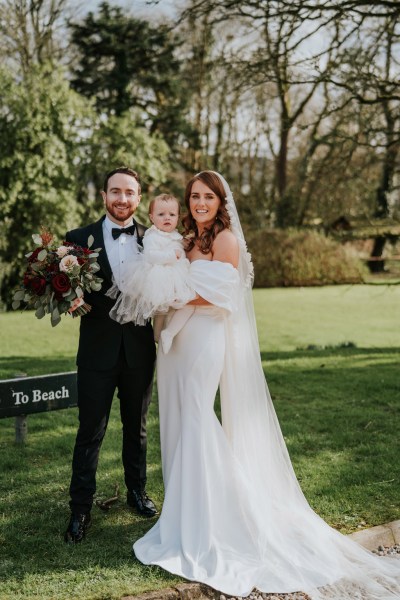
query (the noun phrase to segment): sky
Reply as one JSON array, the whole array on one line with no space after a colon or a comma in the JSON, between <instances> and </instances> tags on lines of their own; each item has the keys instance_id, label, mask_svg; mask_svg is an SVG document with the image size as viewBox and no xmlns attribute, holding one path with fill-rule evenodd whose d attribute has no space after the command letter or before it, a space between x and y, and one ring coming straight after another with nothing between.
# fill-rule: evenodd
<instances>
[{"instance_id":1,"label":"sky","mask_svg":"<svg viewBox=\"0 0 400 600\"><path fill-rule=\"evenodd\" d=\"M178 9L182 4L184 0L161 0L157 1L147 0L107 0L110 5L119 6L128 10L130 14L141 18L145 17L148 18L153 15L157 18L164 15L172 18L177 15ZM103 0L87 0L84 4L84 8L81 4L82 15L91 11L95 12L97 8Z\"/></svg>"}]
</instances>

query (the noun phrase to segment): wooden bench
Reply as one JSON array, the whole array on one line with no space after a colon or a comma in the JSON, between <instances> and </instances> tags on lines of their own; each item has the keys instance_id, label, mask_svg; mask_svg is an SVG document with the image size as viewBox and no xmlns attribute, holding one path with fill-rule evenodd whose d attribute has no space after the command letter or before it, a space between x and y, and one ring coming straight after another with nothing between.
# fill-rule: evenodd
<instances>
[{"instance_id":1,"label":"wooden bench","mask_svg":"<svg viewBox=\"0 0 400 600\"><path fill-rule=\"evenodd\" d=\"M68 372L30 377L21 376L16 378L0 381L0 418L16 417L15 427L16 431L16 443L22 443L26 440L27 432L27 415L42 412L63 409L77 406L77 372Z\"/></svg>"}]
</instances>

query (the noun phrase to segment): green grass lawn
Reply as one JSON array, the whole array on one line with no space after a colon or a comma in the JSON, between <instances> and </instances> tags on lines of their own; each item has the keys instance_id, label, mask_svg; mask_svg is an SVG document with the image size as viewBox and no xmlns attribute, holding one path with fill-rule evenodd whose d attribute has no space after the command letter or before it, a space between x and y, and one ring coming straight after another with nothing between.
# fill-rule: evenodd
<instances>
[{"instance_id":1,"label":"green grass lawn","mask_svg":"<svg viewBox=\"0 0 400 600\"><path fill-rule=\"evenodd\" d=\"M321 288L254 290L262 359L271 392L295 469L307 498L315 510L335 528L347 532L400 518L400 478L398 428L400 403L399 360L400 287L340 286ZM95 506L93 510L94 523L86 541L75 547L66 546L62 539L68 516L68 490L71 456L77 425L77 410L73 409L33 415L28 418L28 442L23 448L14 445L14 419L0 419L0 470L1 474L0 509L0 599L73 599L81 600L114 598L171 585L179 580L156 567L145 567L132 557L131 545L153 522L136 517L126 508L121 461L121 437L118 402L116 398L100 459L98 474L98 499L112 497L117 482L121 490L120 500L106 514ZM0 378L6 379L20 372L30 375L73 370L79 322L66 318L54 330L46 320L37 321L32 314L0 314ZM157 404L155 396L149 416L149 492L160 507L163 495L158 436Z\"/></svg>"}]
</instances>

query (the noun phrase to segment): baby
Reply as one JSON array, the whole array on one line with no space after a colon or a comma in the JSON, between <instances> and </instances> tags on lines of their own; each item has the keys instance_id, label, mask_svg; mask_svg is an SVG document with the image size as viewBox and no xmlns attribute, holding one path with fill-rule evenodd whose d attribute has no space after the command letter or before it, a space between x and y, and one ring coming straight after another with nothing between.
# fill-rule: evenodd
<instances>
[{"instance_id":1,"label":"baby","mask_svg":"<svg viewBox=\"0 0 400 600\"><path fill-rule=\"evenodd\" d=\"M179 220L180 208L178 200L170 194L161 194L152 200L149 207L149 217L153 225L146 231L143 240L143 251L139 261L132 262L131 270L126 279L127 283L120 291L115 284L106 294L117 299L110 313L111 318L121 323L133 321L136 325L144 325L149 318L154 317L154 334L157 342L161 334L161 341L165 354L170 348L173 338L183 326L194 311L194 306L184 306L197 295L188 283L189 262L186 258L182 242L182 237L176 229ZM167 312L172 307L181 309L173 314L166 329L161 332Z\"/></svg>"}]
</instances>

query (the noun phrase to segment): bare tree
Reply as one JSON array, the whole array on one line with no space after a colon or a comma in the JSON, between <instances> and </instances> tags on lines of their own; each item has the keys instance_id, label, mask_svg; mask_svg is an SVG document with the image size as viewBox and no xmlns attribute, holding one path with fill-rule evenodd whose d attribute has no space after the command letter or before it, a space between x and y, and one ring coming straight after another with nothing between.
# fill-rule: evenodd
<instances>
[{"instance_id":1,"label":"bare tree","mask_svg":"<svg viewBox=\"0 0 400 600\"><path fill-rule=\"evenodd\" d=\"M0 53L4 59L19 67L24 75L28 75L33 65L42 65L46 62L55 65L61 57L60 45L56 33L62 22L67 4L67 0L0 0L0 32L1 36Z\"/></svg>"},{"instance_id":2,"label":"bare tree","mask_svg":"<svg viewBox=\"0 0 400 600\"><path fill-rule=\"evenodd\" d=\"M318 94L322 84L332 66L332 61L323 59L329 53L337 52L346 39L348 32L344 32L336 25L331 15L307 22L304 19L304 10L279 13L280 1L274 0L268 2L251 0L239 2L194 2L186 12L186 16L201 18L211 14L213 23L231 29L236 25L236 36L234 36L235 61L225 59L226 77L224 81L224 89L229 78L233 82L243 101L248 104L249 93L253 96L253 120L255 110L259 117L263 112L258 99L264 96L266 104L261 122L265 144L259 139L253 146L264 155L268 152L275 165L275 175L269 191L276 206L277 224L282 225L295 224L298 219L297 199L292 196L288 187L288 167L291 153L293 156L291 133L302 118L314 97ZM321 30L331 37L321 45ZM250 44L238 43L238 36L250 39ZM223 127L219 119L217 137L220 141ZM324 62L324 70L315 68Z\"/></svg>"},{"instance_id":3,"label":"bare tree","mask_svg":"<svg viewBox=\"0 0 400 600\"><path fill-rule=\"evenodd\" d=\"M268 174L264 177L263 190L270 198L263 203L270 209L273 205L279 225L301 224L318 211L315 199L326 186L322 184L318 174L327 178L331 185L331 207L342 205L345 198L350 206L369 214L386 215L390 213L389 198L393 198L398 150L398 65L395 58L398 53L398 34L396 30L400 6L398 2L330 1L326 2L299 0L228 0L223 3L212 0L193 0L183 18L191 17L194 23L206 17L215 29L219 27L231 32L235 52L234 59L225 51L221 54L217 76L216 63L208 65L210 86L217 79L222 83L220 99L208 94L210 108L219 115L214 123L207 111L207 141L214 137L218 142L215 149L207 145L209 154L215 152L214 165L234 165L239 185L257 181L254 175L261 164ZM331 214L326 200L319 200L319 213ZM270 170L271 160L275 166L275 174L271 180ZM236 151L241 155L236 161L231 158ZM251 43L239 42L252 35ZM258 160L250 156L251 152L258 152ZM376 202L371 202L374 185ZM339 189L348 193L339 198ZM383 169L378 177L378 164Z\"/></svg>"}]
</instances>

